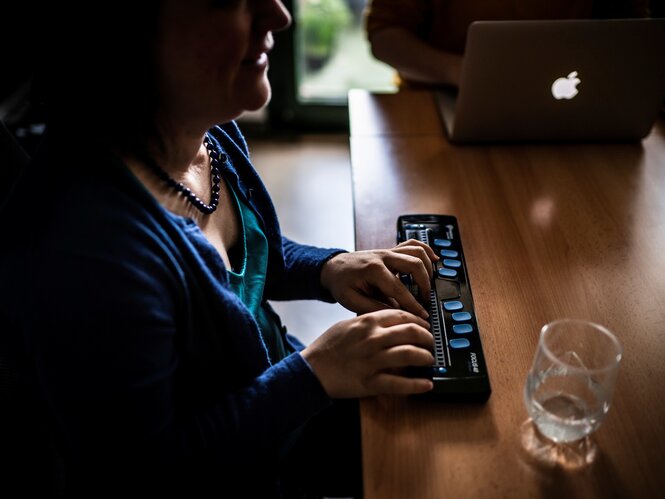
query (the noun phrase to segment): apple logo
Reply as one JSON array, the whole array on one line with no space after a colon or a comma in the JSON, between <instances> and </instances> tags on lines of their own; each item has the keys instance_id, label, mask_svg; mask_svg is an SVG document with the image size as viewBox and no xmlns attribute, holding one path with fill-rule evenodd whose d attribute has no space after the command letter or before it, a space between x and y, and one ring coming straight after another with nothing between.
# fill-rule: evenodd
<instances>
[{"instance_id":1,"label":"apple logo","mask_svg":"<svg viewBox=\"0 0 665 499\"><path fill-rule=\"evenodd\" d=\"M573 71L566 77L561 77L555 80L551 87L551 91L554 98L558 100L563 99L571 99L577 95L578 91L577 86L581 81L578 77L577 71Z\"/></svg>"}]
</instances>

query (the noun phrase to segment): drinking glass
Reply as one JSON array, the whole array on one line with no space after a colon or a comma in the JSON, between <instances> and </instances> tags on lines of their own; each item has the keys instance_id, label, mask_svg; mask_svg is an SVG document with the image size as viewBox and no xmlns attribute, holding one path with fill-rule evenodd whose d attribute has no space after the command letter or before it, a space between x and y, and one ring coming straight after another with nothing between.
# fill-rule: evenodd
<instances>
[{"instance_id":1,"label":"drinking glass","mask_svg":"<svg viewBox=\"0 0 665 499\"><path fill-rule=\"evenodd\" d=\"M572 468L583 466L592 462L596 454L596 447L589 435L599 428L610 407L616 377L622 354L622 348L617 338L605 327L585 320L564 319L547 324L542 328L532 367L527 377L524 393L525 402L530 418L523 426L521 434L523 447L534 457L540 461Z\"/></svg>"}]
</instances>

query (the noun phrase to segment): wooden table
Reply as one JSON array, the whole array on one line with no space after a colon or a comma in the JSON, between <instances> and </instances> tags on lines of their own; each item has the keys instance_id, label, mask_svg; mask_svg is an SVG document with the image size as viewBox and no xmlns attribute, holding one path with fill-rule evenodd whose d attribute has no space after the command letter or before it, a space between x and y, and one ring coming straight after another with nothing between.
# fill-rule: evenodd
<instances>
[{"instance_id":1,"label":"wooden table","mask_svg":"<svg viewBox=\"0 0 665 499\"><path fill-rule=\"evenodd\" d=\"M396 216L406 213L440 213L458 216L493 393L484 406L429 402L412 398L382 397L363 401L361 412L365 499L412 498L665 497L665 126L661 120L641 144L453 146L446 140L431 94L420 91L381 96L353 90L350 95L351 145L357 250L394 245ZM521 451L518 430L527 417L522 390L542 324L567 316L597 321L614 331L625 348L611 410L595 437L600 452L593 465L577 472L536 466Z\"/></svg>"}]
</instances>

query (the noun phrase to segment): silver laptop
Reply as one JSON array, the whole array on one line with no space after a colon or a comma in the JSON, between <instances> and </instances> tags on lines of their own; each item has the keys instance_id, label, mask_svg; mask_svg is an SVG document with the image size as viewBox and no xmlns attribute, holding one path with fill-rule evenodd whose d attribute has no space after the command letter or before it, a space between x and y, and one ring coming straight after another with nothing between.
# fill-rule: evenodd
<instances>
[{"instance_id":1,"label":"silver laptop","mask_svg":"<svg viewBox=\"0 0 665 499\"><path fill-rule=\"evenodd\" d=\"M665 100L665 19L623 19L613 20L507 21L477 21L469 27L459 93L441 91L436 97L450 141L457 142L552 141L617 141L641 139L649 133Z\"/></svg>"}]
</instances>

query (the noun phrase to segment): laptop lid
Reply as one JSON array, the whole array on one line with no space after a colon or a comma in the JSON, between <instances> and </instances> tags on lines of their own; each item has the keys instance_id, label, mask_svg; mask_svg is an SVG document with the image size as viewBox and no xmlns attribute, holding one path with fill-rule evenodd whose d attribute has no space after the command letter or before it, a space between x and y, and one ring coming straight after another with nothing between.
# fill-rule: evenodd
<instances>
[{"instance_id":1,"label":"laptop lid","mask_svg":"<svg viewBox=\"0 0 665 499\"><path fill-rule=\"evenodd\" d=\"M469 27L459 92L456 96L443 92L438 97L442 118L452 142L523 141L600 141L637 140L648 134L665 99L665 19L620 19L615 20L495 21L476 21Z\"/></svg>"}]
</instances>

